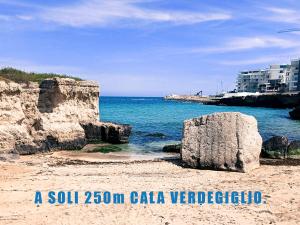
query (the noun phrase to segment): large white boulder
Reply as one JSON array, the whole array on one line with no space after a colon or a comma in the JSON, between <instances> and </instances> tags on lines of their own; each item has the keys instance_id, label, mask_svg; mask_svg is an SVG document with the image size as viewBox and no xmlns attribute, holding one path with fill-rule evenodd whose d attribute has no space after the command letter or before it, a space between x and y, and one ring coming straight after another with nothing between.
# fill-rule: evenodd
<instances>
[{"instance_id":1,"label":"large white boulder","mask_svg":"<svg viewBox=\"0 0 300 225\"><path fill-rule=\"evenodd\" d=\"M185 121L184 125L182 145L181 154L182 160L190 166L196 168L204 168L236 171L243 172L247 172L255 168L259 167L259 157L262 146L262 139L258 131L256 119L252 116L250 116L236 112L228 112L224 113L217 113L200 117Z\"/></svg>"}]
</instances>

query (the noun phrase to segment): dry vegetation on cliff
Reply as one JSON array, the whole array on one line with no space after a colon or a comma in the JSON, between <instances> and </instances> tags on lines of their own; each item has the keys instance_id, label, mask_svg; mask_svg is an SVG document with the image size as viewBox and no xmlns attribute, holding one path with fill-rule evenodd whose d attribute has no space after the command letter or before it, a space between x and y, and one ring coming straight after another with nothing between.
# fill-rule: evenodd
<instances>
[{"instance_id":1,"label":"dry vegetation on cliff","mask_svg":"<svg viewBox=\"0 0 300 225\"><path fill-rule=\"evenodd\" d=\"M38 82L39 83L43 80L49 78L59 77L62 78L71 78L77 80L82 80L79 78L61 74L47 73L41 73L27 72L16 69L9 67L7 67L0 70L0 80L11 81L13 81L17 83Z\"/></svg>"}]
</instances>

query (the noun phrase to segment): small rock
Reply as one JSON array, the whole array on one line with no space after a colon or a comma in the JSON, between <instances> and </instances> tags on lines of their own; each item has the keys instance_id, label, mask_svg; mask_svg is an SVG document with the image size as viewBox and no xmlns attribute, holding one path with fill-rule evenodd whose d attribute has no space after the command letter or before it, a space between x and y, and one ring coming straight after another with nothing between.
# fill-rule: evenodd
<instances>
[{"instance_id":1,"label":"small rock","mask_svg":"<svg viewBox=\"0 0 300 225\"><path fill-rule=\"evenodd\" d=\"M128 140L131 133L131 126L122 124L118 124L102 122L94 122L92 123L81 123L82 129L83 127L85 134L86 139L87 138L88 142L100 141L109 142L107 143L117 144L128 143Z\"/></svg>"},{"instance_id":2,"label":"small rock","mask_svg":"<svg viewBox=\"0 0 300 225\"><path fill-rule=\"evenodd\" d=\"M291 118L295 120L300 120L300 106L297 107L291 111L289 113Z\"/></svg>"},{"instance_id":3,"label":"small rock","mask_svg":"<svg viewBox=\"0 0 300 225\"><path fill-rule=\"evenodd\" d=\"M168 145L164 146L162 150L163 152L174 153L180 153L181 148L182 144L171 144L173 145Z\"/></svg>"},{"instance_id":4,"label":"small rock","mask_svg":"<svg viewBox=\"0 0 300 225\"><path fill-rule=\"evenodd\" d=\"M271 138L264 142L263 141L263 146L261 155L262 157L271 158L282 158L286 157L287 153L288 145L288 138L284 136L275 136Z\"/></svg>"},{"instance_id":5,"label":"small rock","mask_svg":"<svg viewBox=\"0 0 300 225\"><path fill-rule=\"evenodd\" d=\"M161 138L162 138L162 139L166 137L166 135L162 133L158 132L154 132L156 133L151 133L146 135L146 137Z\"/></svg>"}]
</instances>

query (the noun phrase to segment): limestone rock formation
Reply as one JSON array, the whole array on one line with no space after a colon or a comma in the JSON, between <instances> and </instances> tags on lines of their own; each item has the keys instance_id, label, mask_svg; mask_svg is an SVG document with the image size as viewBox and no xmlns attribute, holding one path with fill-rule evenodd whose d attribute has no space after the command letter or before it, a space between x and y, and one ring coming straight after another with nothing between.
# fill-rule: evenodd
<instances>
[{"instance_id":1,"label":"limestone rock formation","mask_svg":"<svg viewBox=\"0 0 300 225\"><path fill-rule=\"evenodd\" d=\"M41 115L41 130L45 131L44 134L47 140L48 145L50 149L80 149L86 144L85 133L80 123L85 122L95 122L99 120L99 111L98 107L99 101L99 87L97 83L86 81L78 81L70 79L53 78L55 79L47 79L43 81L40 86L40 90L37 107Z\"/></svg>"},{"instance_id":2,"label":"limestone rock formation","mask_svg":"<svg viewBox=\"0 0 300 225\"><path fill-rule=\"evenodd\" d=\"M21 96L22 90L21 86L15 83L1 81L0 84L0 149L1 153L17 152L19 146L22 146L28 150L28 146L35 146L33 139L29 134L27 128L25 121L25 115L22 109Z\"/></svg>"},{"instance_id":3,"label":"limestone rock formation","mask_svg":"<svg viewBox=\"0 0 300 225\"><path fill-rule=\"evenodd\" d=\"M287 156L287 151L289 143L289 141L287 137L283 136L275 136L263 142L263 146L262 151L261 153L262 157L271 158L283 158Z\"/></svg>"},{"instance_id":4,"label":"limestone rock formation","mask_svg":"<svg viewBox=\"0 0 300 225\"><path fill-rule=\"evenodd\" d=\"M36 83L30 83L21 85L11 82L0 81L0 153L6 153L13 152L21 154L30 154L43 151L56 150L81 149L89 140L85 128L82 124L99 124L99 84L88 81L78 81L66 78L55 78L43 80L40 86ZM101 127L108 127L104 132L94 133L98 140L110 141L114 143L122 143L127 141L130 133L129 126L115 125L114 124L106 125L102 124Z\"/></svg>"},{"instance_id":5,"label":"limestone rock formation","mask_svg":"<svg viewBox=\"0 0 300 225\"><path fill-rule=\"evenodd\" d=\"M181 154L182 160L190 166L196 168L205 168L236 171L243 172L247 172L255 168L259 167L259 156L261 151L262 139L258 132L257 123L256 118L236 112L232 112L230 113L217 113L200 117L185 121L183 135Z\"/></svg>"}]
</instances>

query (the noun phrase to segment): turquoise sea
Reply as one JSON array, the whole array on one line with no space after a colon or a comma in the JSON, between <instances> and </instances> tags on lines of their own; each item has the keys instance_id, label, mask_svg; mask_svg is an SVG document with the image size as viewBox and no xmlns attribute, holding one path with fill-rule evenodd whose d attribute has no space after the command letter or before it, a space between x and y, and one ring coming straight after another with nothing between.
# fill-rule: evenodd
<instances>
[{"instance_id":1,"label":"turquoise sea","mask_svg":"<svg viewBox=\"0 0 300 225\"><path fill-rule=\"evenodd\" d=\"M288 136L290 140L296 139L300 139L300 122L296 121L290 120L288 116L289 109L275 109L263 108L241 107L215 106L197 103L166 101L162 98L152 97L100 97L100 109L101 121L108 121L129 124L133 127L130 139L130 144L122 145L123 150L128 151L159 152L165 144L169 144L179 142L182 136L182 129L184 120L216 112L228 112L233 111L255 116L258 121L259 131L264 140L274 135L284 135Z\"/></svg>"}]
</instances>

